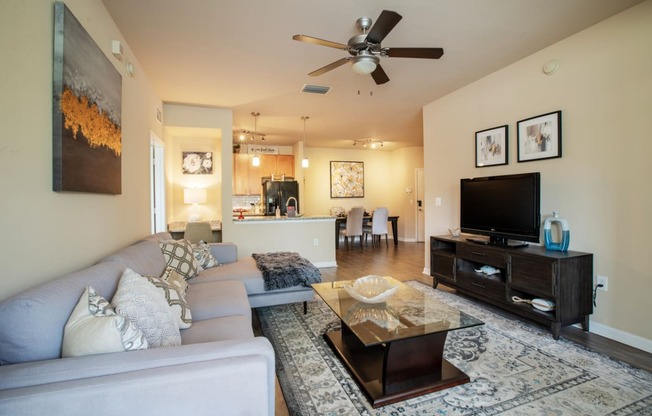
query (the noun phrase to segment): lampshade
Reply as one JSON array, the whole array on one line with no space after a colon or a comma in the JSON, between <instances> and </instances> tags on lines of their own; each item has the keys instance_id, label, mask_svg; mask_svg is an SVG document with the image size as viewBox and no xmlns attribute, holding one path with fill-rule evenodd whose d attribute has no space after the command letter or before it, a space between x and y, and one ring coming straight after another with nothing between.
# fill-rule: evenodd
<instances>
[{"instance_id":1,"label":"lampshade","mask_svg":"<svg viewBox=\"0 0 652 416\"><path fill-rule=\"evenodd\" d=\"M302 159L302 167L304 168L308 168L309 166L309 161L307 157L304 157L303 161Z\"/></svg>"},{"instance_id":2,"label":"lampshade","mask_svg":"<svg viewBox=\"0 0 652 416\"><path fill-rule=\"evenodd\" d=\"M184 188L184 204L202 204L207 202L207 192L205 188L200 189L196 188Z\"/></svg>"},{"instance_id":3,"label":"lampshade","mask_svg":"<svg viewBox=\"0 0 652 416\"><path fill-rule=\"evenodd\" d=\"M255 154L252 159L252 165L255 166L260 166L260 158L258 154Z\"/></svg>"},{"instance_id":4,"label":"lampshade","mask_svg":"<svg viewBox=\"0 0 652 416\"><path fill-rule=\"evenodd\" d=\"M362 54L355 57L353 61L352 68L355 73L362 75L366 75L370 74L375 71L379 61L377 56L367 55Z\"/></svg>"}]
</instances>

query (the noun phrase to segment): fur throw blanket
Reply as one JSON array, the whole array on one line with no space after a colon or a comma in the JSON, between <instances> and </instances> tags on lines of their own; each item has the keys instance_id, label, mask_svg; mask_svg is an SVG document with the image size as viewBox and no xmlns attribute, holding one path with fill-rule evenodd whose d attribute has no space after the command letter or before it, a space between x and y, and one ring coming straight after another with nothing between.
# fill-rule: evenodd
<instances>
[{"instance_id":1,"label":"fur throw blanket","mask_svg":"<svg viewBox=\"0 0 652 416\"><path fill-rule=\"evenodd\" d=\"M285 288L300 285L308 287L313 283L317 283L321 282L321 273L311 262L294 252L275 252L271 253L253 253L252 256L255 260L263 276L265 290L272 290Z\"/></svg>"}]
</instances>

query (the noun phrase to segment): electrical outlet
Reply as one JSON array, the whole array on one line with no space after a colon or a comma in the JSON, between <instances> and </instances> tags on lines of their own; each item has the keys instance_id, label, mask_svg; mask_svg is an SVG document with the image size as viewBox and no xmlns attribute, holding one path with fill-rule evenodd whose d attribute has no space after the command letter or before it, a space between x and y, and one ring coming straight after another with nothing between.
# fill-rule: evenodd
<instances>
[{"instance_id":1,"label":"electrical outlet","mask_svg":"<svg viewBox=\"0 0 652 416\"><path fill-rule=\"evenodd\" d=\"M316 246L320 245L319 244L319 241L316 237L313 241L313 245Z\"/></svg>"},{"instance_id":2,"label":"electrical outlet","mask_svg":"<svg viewBox=\"0 0 652 416\"><path fill-rule=\"evenodd\" d=\"M597 275L596 278L596 284L599 285L603 285L600 287L598 287L598 290L608 291L608 278L607 276Z\"/></svg>"}]
</instances>

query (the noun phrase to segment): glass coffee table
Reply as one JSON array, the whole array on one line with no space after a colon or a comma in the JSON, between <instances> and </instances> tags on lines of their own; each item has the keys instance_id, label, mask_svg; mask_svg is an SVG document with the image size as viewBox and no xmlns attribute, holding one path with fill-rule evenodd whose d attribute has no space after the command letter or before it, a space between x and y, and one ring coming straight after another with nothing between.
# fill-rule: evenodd
<instances>
[{"instance_id":1,"label":"glass coffee table","mask_svg":"<svg viewBox=\"0 0 652 416\"><path fill-rule=\"evenodd\" d=\"M427 298L423 293L389 277L385 277L391 284L399 287L396 293L387 301L377 304L368 304L352 299L343 286L352 285L354 281L342 281L313 284L312 287L341 320L341 330L324 333L325 340L348 369L374 408L469 382L470 377L443 358L444 345L449 331L481 325L482 321L436 300Z\"/></svg>"}]
</instances>

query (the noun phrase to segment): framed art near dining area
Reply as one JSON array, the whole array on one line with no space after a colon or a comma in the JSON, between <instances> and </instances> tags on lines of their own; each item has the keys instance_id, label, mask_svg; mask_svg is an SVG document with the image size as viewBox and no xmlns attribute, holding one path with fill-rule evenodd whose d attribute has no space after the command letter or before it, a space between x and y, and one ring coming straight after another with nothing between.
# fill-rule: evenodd
<instances>
[{"instance_id":1,"label":"framed art near dining area","mask_svg":"<svg viewBox=\"0 0 652 416\"><path fill-rule=\"evenodd\" d=\"M475 167L484 167L502 165L508 164L508 125L501 126L476 132L475 137Z\"/></svg>"},{"instance_id":2,"label":"framed art near dining area","mask_svg":"<svg viewBox=\"0 0 652 416\"><path fill-rule=\"evenodd\" d=\"M360 198L364 197L364 162L340 161L330 161L330 198Z\"/></svg>"},{"instance_id":3,"label":"framed art near dining area","mask_svg":"<svg viewBox=\"0 0 652 416\"><path fill-rule=\"evenodd\" d=\"M517 130L518 162L524 162L544 159L557 158L562 157L562 148L561 111L556 111L522 120L517 123Z\"/></svg>"},{"instance_id":4,"label":"framed art near dining area","mask_svg":"<svg viewBox=\"0 0 652 416\"><path fill-rule=\"evenodd\" d=\"M53 88L53 190L113 194L121 194L121 97L122 77L106 56L63 2L55 2Z\"/></svg>"}]
</instances>

